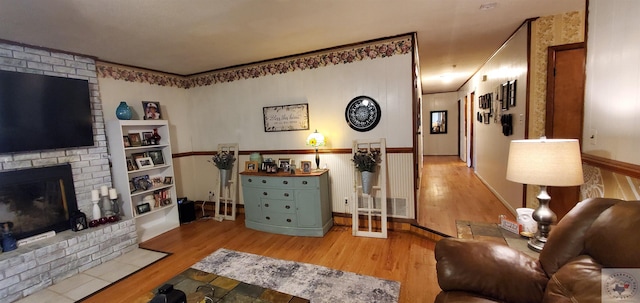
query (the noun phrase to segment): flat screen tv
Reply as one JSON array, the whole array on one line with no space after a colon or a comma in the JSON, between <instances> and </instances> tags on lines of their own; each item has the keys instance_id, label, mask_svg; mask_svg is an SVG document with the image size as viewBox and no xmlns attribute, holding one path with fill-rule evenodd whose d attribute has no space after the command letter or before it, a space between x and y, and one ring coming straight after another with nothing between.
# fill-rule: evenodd
<instances>
[{"instance_id":1,"label":"flat screen tv","mask_svg":"<svg viewBox=\"0 0 640 303\"><path fill-rule=\"evenodd\" d=\"M7 153L88 146L94 146L89 88L87 80L5 71L0 71L0 153Z\"/></svg>"}]
</instances>

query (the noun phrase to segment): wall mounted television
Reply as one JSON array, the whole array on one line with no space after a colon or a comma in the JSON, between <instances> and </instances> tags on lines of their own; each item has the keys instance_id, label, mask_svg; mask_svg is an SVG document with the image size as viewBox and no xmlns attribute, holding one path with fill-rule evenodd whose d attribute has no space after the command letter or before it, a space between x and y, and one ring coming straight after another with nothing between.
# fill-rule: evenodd
<instances>
[{"instance_id":1,"label":"wall mounted television","mask_svg":"<svg viewBox=\"0 0 640 303\"><path fill-rule=\"evenodd\" d=\"M68 148L94 145L89 87L87 80L5 71L0 71L0 153L9 153L64 148Z\"/></svg>"}]
</instances>

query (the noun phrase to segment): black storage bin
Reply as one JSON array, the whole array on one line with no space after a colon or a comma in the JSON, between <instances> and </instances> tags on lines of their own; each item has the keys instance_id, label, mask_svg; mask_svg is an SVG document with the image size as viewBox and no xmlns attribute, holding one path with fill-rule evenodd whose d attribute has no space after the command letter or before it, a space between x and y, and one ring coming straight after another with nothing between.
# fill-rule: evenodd
<instances>
[{"instance_id":1,"label":"black storage bin","mask_svg":"<svg viewBox=\"0 0 640 303\"><path fill-rule=\"evenodd\" d=\"M195 206L194 201L190 201L185 197L183 198L178 198L179 220L181 224L191 222L195 220L196 219L195 210Z\"/></svg>"}]
</instances>

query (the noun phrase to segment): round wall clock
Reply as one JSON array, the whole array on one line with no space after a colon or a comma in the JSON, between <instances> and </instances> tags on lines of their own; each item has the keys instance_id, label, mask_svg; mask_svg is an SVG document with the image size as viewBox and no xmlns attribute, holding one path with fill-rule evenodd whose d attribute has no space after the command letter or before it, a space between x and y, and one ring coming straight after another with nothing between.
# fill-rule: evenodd
<instances>
[{"instance_id":1,"label":"round wall clock","mask_svg":"<svg viewBox=\"0 0 640 303\"><path fill-rule=\"evenodd\" d=\"M379 104L373 99L366 96L360 96L351 100L348 104L345 111L345 117L348 125L354 130L362 132L368 131L376 127L380 120L381 116L381 110Z\"/></svg>"}]
</instances>

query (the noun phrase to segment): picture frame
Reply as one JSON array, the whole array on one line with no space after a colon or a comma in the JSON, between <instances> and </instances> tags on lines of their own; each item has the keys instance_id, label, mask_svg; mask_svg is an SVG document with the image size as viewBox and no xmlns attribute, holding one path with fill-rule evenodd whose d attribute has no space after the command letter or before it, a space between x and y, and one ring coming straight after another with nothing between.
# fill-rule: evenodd
<instances>
[{"instance_id":1,"label":"picture frame","mask_svg":"<svg viewBox=\"0 0 640 303\"><path fill-rule=\"evenodd\" d=\"M278 167L276 163L274 162L265 162L265 171L268 173L277 173L278 171Z\"/></svg>"},{"instance_id":2,"label":"picture frame","mask_svg":"<svg viewBox=\"0 0 640 303\"><path fill-rule=\"evenodd\" d=\"M142 144L141 135L138 133L128 133L129 140L132 147L137 147L142 146Z\"/></svg>"},{"instance_id":3,"label":"picture frame","mask_svg":"<svg viewBox=\"0 0 640 303\"><path fill-rule=\"evenodd\" d=\"M161 109L160 106L160 102L154 101L142 101L142 104L144 116L144 120L158 120L162 119Z\"/></svg>"},{"instance_id":4,"label":"picture frame","mask_svg":"<svg viewBox=\"0 0 640 303\"><path fill-rule=\"evenodd\" d=\"M250 172L257 172L258 170L258 162L256 161L245 161L245 171Z\"/></svg>"},{"instance_id":5,"label":"picture frame","mask_svg":"<svg viewBox=\"0 0 640 303\"><path fill-rule=\"evenodd\" d=\"M502 84L502 96L503 98L501 104L501 108L504 112L505 111L509 109L509 91L510 93L509 86L509 82L506 82Z\"/></svg>"},{"instance_id":6,"label":"picture frame","mask_svg":"<svg viewBox=\"0 0 640 303\"><path fill-rule=\"evenodd\" d=\"M430 111L430 134L446 134L448 126L447 122L448 122L447 116L448 112L447 110L442 110L438 111Z\"/></svg>"},{"instance_id":7,"label":"picture frame","mask_svg":"<svg viewBox=\"0 0 640 303\"><path fill-rule=\"evenodd\" d=\"M301 165L301 169L303 173L311 173L311 169L312 165L311 166L311 161L300 161Z\"/></svg>"},{"instance_id":8,"label":"picture frame","mask_svg":"<svg viewBox=\"0 0 640 303\"><path fill-rule=\"evenodd\" d=\"M141 134L142 140L142 144L143 146L150 145L149 139L153 136L153 132L146 131L148 132L142 132Z\"/></svg>"},{"instance_id":9,"label":"picture frame","mask_svg":"<svg viewBox=\"0 0 640 303\"><path fill-rule=\"evenodd\" d=\"M483 114L483 118L484 124L490 124L490 113L488 112L484 112Z\"/></svg>"},{"instance_id":10,"label":"picture frame","mask_svg":"<svg viewBox=\"0 0 640 303\"><path fill-rule=\"evenodd\" d=\"M137 170L137 165L134 161L133 158L129 157L126 160L127 165L127 169L128 171L132 171Z\"/></svg>"},{"instance_id":11,"label":"picture frame","mask_svg":"<svg viewBox=\"0 0 640 303\"><path fill-rule=\"evenodd\" d=\"M134 161L137 159L141 158L148 157L148 154L145 152L140 152L138 153L132 153L131 156Z\"/></svg>"},{"instance_id":12,"label":"picture frame","mask_svg":"<svg viewBox=\"0 0 640 303\"><path fill-rule=\"evenodd\" d=\"M517 80L513 79L515 80L509 81L509 106L511 107L515 107L516 105L516 92Z\"/></svg>"},{"instance_id":13,"label":"picture frame","mask_svg":"<svg viewBox=\"0 0 640 303\"><path fill-rule=\"evenodd\" d=\"M282 158L278 159L278 168L284 172L289 172L290 165L291 163L291 159L289 158Z\"/></svg>"},{"instance_id":14,"label":"picture frame","mask_svg":"<svg viewBox=\"0 0 640 303\"><path fill-rule=\"evenodd\" d=\"M130 142L129 137L128 135L124 135L123 138L123 144L125 148L131 147L131 140Z\"/></svg>"},{"instance_id":15,"label":"picture frame","mask_svg":"<svg viewBox=\"0 0 640 303\"><path fill-rule=\"evenodd\" d=\"M173 182L173 177L169 176L165 176L163 182L163 184L172 184Z\"/></svg>"},{"instance_id":16,"label":"picture frame","mask_svg":"<svg viewBox=\"0 0 640 303\"><path fill-rule=\"evenodd\" d=\"M267 132L293 131L300 130L309 130L309 120L308 103L303 103L301 104L297 104L263 107L264 131Z\"/></svg>"},{"instance_id":17,"label":"picture frame","mask_svg":"<svg viewBox=\"0 0 640 303\"><path fill-rule=\"evenodd\" d=\"M141 157L143 158L139 158L135 159L138 167L139 169L150 168L154 166L154 165L153 161L151 157Z\"/></svg>"},{"instance_id":18,"label":"picture frame","mask_svg":"<svg viewBox=\"0 0 640 303\"><path fill-rule=\"evenodd\" d=\"M165 162L163 156L162 150L158 149L159 150L151 150L147 152L148 157L149 157L152 159L153 165L161 165L165 164Z\"/></svg>"},{"instance_id":19,"label":"picture frame","mask_svg":"<svg viewBox=\"0 0 640 303\"><path fill-rule=\"evenodd\" d=\"M131 180L136 190L148 190L152 188L153 184L150 180L148 175L142 175L144 176L139 176L135 177Z\"/></svg>"},{"instance_id":20,"label":"picture frame","mask_svg":"<svg viewBox=\"0 0 640 303\"><path fill-rule=\"evenodd\" d=\"M143 203L138 205L137 204L136 209L138 214L142 214L150 211L151 209L150 204L148 203Z\"/></svg>"},{"instance_id":21,"label":"picture frame","mask_svg":"<svg viewBox=\"0 0 640 303\"><path fill-rule=\"evenodd\" d=\"M133 193L138 190L137 189L133 180L131 180L130 179L129 184L130 193Z\"/></svg>"}]
</instances>

